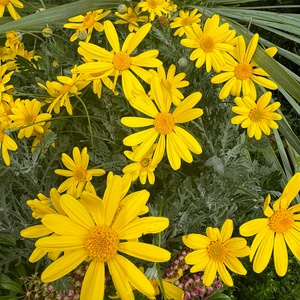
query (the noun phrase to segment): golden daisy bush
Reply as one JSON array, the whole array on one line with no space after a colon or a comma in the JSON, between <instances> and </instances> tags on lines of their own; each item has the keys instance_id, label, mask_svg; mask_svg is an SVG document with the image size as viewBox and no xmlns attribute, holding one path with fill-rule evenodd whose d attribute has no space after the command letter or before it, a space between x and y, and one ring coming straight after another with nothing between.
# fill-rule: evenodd
<instances>
[{"instance_id":1,"label":"golden daisy bush","mask_svg":"<svg viewBox=\"0 0 300 300\"><path fill-rule=\"evenodd\" d=\"M152 68L162 65L162 62L156 58L158 54L158 50L149 50L135 56L131 55L151 29L151 24L149 23L143 26L134 33L130 33L125 40L121 48L116 30L112 22L108 20L104 22L104 30L107 39L112 48L111 52L99 46L90 43L80 42L79 45L78 51L84 58L89 59L98 60L95 62L88 62L77 67L77 72L84 73L106 72L102 76L109 75L114 76L114 80L113 91L114 91L119 74L122 78L122 87L126 98L129 99L132 97L132 90L137 89L144 90L138 79L133 75L132 71L145 81L148 82L153 75L143 67L148 67Z\"/></svg>"},{"instance_id":2,"label":"golden daisy bush","mask_svg":"<svg viewBox=\"0 0 300 300\"><path fill-rule=\"evenodd\" d=\"M123 117L120 122L129 127L137 128L142 127L151 126L151 128L132 134L124 139L123 142L126 146L132 146L139 145L133 157L134 160L139 160L148 152L158 137L157 145L152 160L153 165L157 165L162 159L166 150L171 167L175 170L179 169L181 165L181 159L189 163L193 161L192 153L199 154L203 151L198 141L188 132L176 124L185 123L200 117L203 113L203 110L199 108L193 108L200 100L202 95L199 91L192 94L185 99L177 106L173 112L170 112L171 104L171 98L163 96L162 88L158 76L153 76L151 83L151 91L154 99L154 103L144 92L139 91L135 91L136 98L129 102L134 108L151 118L135 117Z\"/></svg>"},{"instance_id":3,"label":"golden daisy bush","mask_svg":"<svg viewBox=\"0 0 300 300\"><path fill-rule=\"evenodd\" d=\"M79 196L86 186L91 181L93 176L103 176L106 172L102 169L87 169L89 164L89 156L87 152L87 146L80 152L79 147L73 147L73 159L65 153L62 154L62 162L69 170L60 169L56 169L55 173L62 176L69 177L59 186L58 191L60 193L67 191L73 195Z\"/></svg>"},{"instance_id":4,"label":"golden daisy bush","mask_svg":"<svg viewBox=\"0 0 300 300\"><path fill-rule=\"evenodd\" d=\"M174 31L174 36L178 36L181 37L185 34L185 28L187 27L191 28L192 24L195 23L200 23L200 18L202 15L198 10L196 7L192 12L180 10L179 15L179 17L175 17L173 21L173 22L170 23L170 28L177 28L175 32Z\"/></svg>"},{"instance_id":5,"label":"golden daisy bush","mask_svg":"<svg viewBox=\"0 0 300 300\"><path fill-rule=\"evenodd\" d=\"M300 172L297 172L289 181L280 197L274 202L272 208L270 205L271 199L270 194L266 197L263 210L266 218L260 218L253 220L247 222L240 227L240 234L247 237L255 235L255 236L250 249L250 261L253 261L253 269L256 273L260 273L265 269L269 262L273 251L274 262L276 272L279 276L283 276L286 274L288 266L288 257L287 246L299 261L300 257L300 205L298 204L290 205L294 199L299 194L300 188Z\"/></svg>"},{"instance_id":6,"label":"golden daisy bush","mask_svg":"<svg viewBox=\"0 0 300 300\"><path fill-rule=\"evenodd\" d=\"M36 243L37 248L46 251L64 251L64 254L46 268L41 276L42 281L51 282L60 278L67 274L84 261L90 262L82 283L80 299L84 300L97 299L104 299L105 281L105 266L107 266L117 293L120 299L133 300L132 286L147 296L153 298L155 294L154 288L146 277L128 258L124 257L121 253L141 259L154 262L164 262L170 260L170 255L168 251L154 245L137 241L143 234L160 232L169 226L169 219L162 217L143 217L137 218L138 213L147 202L149 197L149 192L145 190L138 191L125 196L124 201L128 196L129 200L116 214L123 195L122 180L120 176L113 176L108 184L104 193L103 200L89 199L90 193L85 192L81 195L85 202L85 206L70 195L62 195L59 201L67 216L48 214L42 218L42 222L47 228L59 235L39 239Z\"/></svg>"},{"instance_id":7,"label":"golden daisy bush","mask_svg":"<svg viewBox=\"0 0 300 300\"><path fill-rule=\"evenodd\" d=\"M134 151L124 151L125 156L134 162L128 165L123 168L122 172L126 174L127 173L131 174L131 178L133 182L134 181L139 177L141 184L145 184L147 180L147 178L150 184L154 184L155 180L155 178L154 171L156 167L152 162L152 158L156 145L157 144L153 144L147 153L141 158L137 160L134 159L135 154L136 150L137 152L138 146L136 146L132 147Z\"/></svg>"},{"instance_id":8,"label":"golden daisy bush","mask_svg":"<svg viewBox=\"0 0 300 300\"><path fill-rule=\"evenodd\" d=\"M4 12L6 8L11 16L16 20L21 18L17 11L16 12L15 7L19 8L23 8L24 6L21 1L17 0L0 0L0 18L3 17Z\"/></svg>"},{"instance_id":9,"label":"golden daisy bush","mask_svg":"<svg viewBox=\"0 0 300 300\"><path fill-rule=\"evenodd\" d=\"M249 43L248 47L246 49L246 44L243 36L237 36L236 53L236 59L227 53L226 60L226 64L222 68L222 73L218 74L211 79L211 82L215 84L226 82L219 93L219 99L225 99L230 94L233 96L240 96L241 90L244 96L250 96L255 100L257 97L255 83L268 89L275 90L279 87L271 80L264 77L269 76L262 68L258 68L256 63L252 59L258 45L259 36L258 34L254 34Z\"/></svg>"},{"instance_id":10,"label":"golden daisy bush","mask_svg":"<svg viewBox=\"0 0 300 300\"><path fill-rule=\"evenodd\" d=\"M19 139L22 139L23 137L28 138L32 136L34 132L44 133L44 129L43 126L47 121L51 119L52 115L48 113L43 113L41 109L41 102L36 99L28 100L29 99L23 100L17 99L16 102L15 107L12 107L11 110L12 114L8 116L12 121L11 128L19 129L18 136Z\"/></svg>"},{"instance_id":11,"label":"golden daisy bush","mask_svg":"<svg viewBox=\"0 0 300 300\"><path fill-rule=\"evenodd\" d=\"M199 68L205 64L206 64L206 71L210 72L212 67L216 72L220 72L222 67L225 65L225 61L224 54L229 51L233 50L233 45L228 43L235 37L235 31L229 29L229 24L225 23L219 26L220 20L219 15L213 15L213 18L208 18L205 22L203 30L200 25L194 22L190 27L185 27L186 38L182 39L180 43L184 46L190 48L195 48L191 54L190 53L190 58L192 61L196 60L196 67Z\"/></svg>"},{"instance_id":12,"label":"golden daisy bush","mask_svg":"<svg viewBox=\"0 0 300 300\"><path fill-rule=\"evenodd\" d=\"M110 11L110 10L104 12L104 10L103 9L87 12L85 16L81 15L73 17L68 19L69 23L64 24L64 27L70 29L75 29L75 33L71 36L70 41L72 42L79 38L78 31L81 32L84 30L88 30L86 35L85 40L88 43L91 38L92 33L94 29L98 31L98 32L102 32L104 28L102 24L99 21L109 15Z\"/></svg>"},{"instance_id":13,"label":"golden daisy bush","mask_svg":"<svg viewBox=\"0 0 300 300\"><path fill-rule=\"evenodd\" d=\"M278 125L274 120L281 120L282 116L274 111L280 107L280 102L275 102L269 105L272 96L272 92L266 92L259 98L257 102L249 96L240 97L236 97L234 100L237 105L232 107L232 111L239 115L232 118L231 121L232 124L241 124L241 128L247 128L247 135L251 138L254 136L256 140L260 140L263 133L269 136L271 132L269 128L278 129Z\"/></svg>"},{"instance_id":14,"label":"golden daisy bush","mask_svg":"<svg viewBox=\"0 0 300 300\"><path fill-rule=\"evenodd\" d=\"M189 234L182 237L182 239L185 245L194 250L185 257L185 262L193 266L190 271L193 273L204 270L203 282L206 286L210 286L215 278L216 274L218 273L225 284L229 286L233 286L233 281L226 267L235 273L242 275L246 275L247 271L236 257L244 257L249 255L250 250L245 239L244 238L236 237L232 238L233 228L233 223L231 219L227 219L223 225L221 231L217 228L208 227L206 230L206 235L196 234Z\"/></svg>"}]
</instances>

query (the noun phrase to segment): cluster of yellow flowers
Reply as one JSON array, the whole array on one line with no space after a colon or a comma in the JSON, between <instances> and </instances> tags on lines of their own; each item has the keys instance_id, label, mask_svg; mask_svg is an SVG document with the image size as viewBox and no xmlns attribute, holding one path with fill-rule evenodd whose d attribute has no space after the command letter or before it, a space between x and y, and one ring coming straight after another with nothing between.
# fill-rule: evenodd
<instances>
[{"instance_id":1,"label":"cluster of yellow flowers","mask_svg":"<svg viewBox=\"0 0 300 300\"><path fill-rule=\"evenodd\" d=\"M116 95L116 86L120 75L124 95L132 107L146 117L125 116L120 120L123 125L133 128L150 127L125 137L122 143L133 148L123 153L134 162L123 168L124 177L109 173L103 198L98 197L91 181L94 176L103 176L106 172L102 169L88 169L89 157L86 147L81 151L75 146L73 150L73 159L64 152L62 162L68 170L56 169L55 174L68 177L58 188L51 189L49 198L42 194L38 194L38 199L28 201L33 217L41 220L42 224L32 226L22 231L21 236L28 238L39 238L29 260L34 263L47 254L53 261L42 274L42 281L50 282L64 276L84 261L90 262L82 287L81 299L104 299L105 265L109 269L118 297L128 300L134 298L132 290L136 289L153 300L156 292L151 280L121 253L151 262L167 262L170 258L170 252L157 246L138 241L142 235L159 233L168 227L170 221L165 217L142 216L149 211L147 204L150 194L145 190L128 194L131 183L139 177L142 184L155 182L154 171L166 153L170 165L175 171L181 167L181 159L190 164L193 160L192 153L200 154L202 149L197 139L180 125L201 117L203 109L195 107L203 95L197 91L185 97L179 89L189 85L184 73L176 73L176 67L172 64L167 71L158 57L159 51L155 49L143 51L138 47L150 31L155 17L171 19L178 6L169 0L149 0L139 2L135 7L120 6L115 14L117 18L115 24L128 24L129 33L121 46L115 25L109 20L99 22L112 12L99 9L71 18L63 27L73 30L70 41L80 40L78 50L84 63L73 67L71 76L57 76L57 80L39 84L49 95L43 102L33 99L13 99L13 85L9 84L12 75L18 71L15 59L18 54L28 60L39 60L32 51L27 51L20 39L21 35L15 32L8 32L5 47L0 48L0 142L3 160L7 166L11 163L8 150L17 151L17 144L10 136L11 130L19 130L18 139L34 137L32 150L50 130L52 114L59 114L63 106L69 115L73 115L72 97L78 97L84 88L92 84L94 93L101 98L103 84ZM217 84L226 82L220 91L219 98L224 99L232 95L236 104L232 109L238 116L232 117L232 122L248 129L248 136L260 139L263 133L270 135L270 128L279 128L275 120L281 120L281 115L274 112L280 105L279 101L269 105L272 93L267 91L257 100L256 84L272 90L277 89L277 84L268 79L269 75L252 60L260 37L254 34L247 47L243 36L237 36L227 23L220 24L220 16L214 15L205 21L204 26L200 25L201 15L196 8L192 12L182 11L170 22L170 27L175 29L174 36L182 37L181 46L194 49L189 56L198 69L205 64L207 73L213 69L218 74L212 77L211 82ZM288 262L286 243L296 257L300 260L300 228L299 205L289 206L298 193L300 184L300 172L292 178L278 200L270 207L270 195L266 198L264 206L265 218L250 221L239 228L242 236L256 236L250 249L244 238L233 237L233 220L226 220L222 229L207 227L206 236L199 234L190 234L183 236L183 243L195 251L187 255L186 262L193 265L191 272L205 270L203 281L205 285L211 285L217 272L225 284L232 286L233 282L227 268L236 273L246 275L246 270L237 258L250 255L250 260L254 259L254 272L262 272L268 264L273 250L276 271L281 276L286 274ZM17 0L0 0L0 17L6 7L14 19L20 18L13 6L20 8L24 6ZM103 31L110 47L106 49L90 42L94 29L99 32ZM184 291L163 281L163 286L168 298L181 299ZM271 47L265 51L272 56L277 52ZM139 23L147 23L140 27ZM148 92L144 87L148 85Z\"/></svg>"}]
</instances>

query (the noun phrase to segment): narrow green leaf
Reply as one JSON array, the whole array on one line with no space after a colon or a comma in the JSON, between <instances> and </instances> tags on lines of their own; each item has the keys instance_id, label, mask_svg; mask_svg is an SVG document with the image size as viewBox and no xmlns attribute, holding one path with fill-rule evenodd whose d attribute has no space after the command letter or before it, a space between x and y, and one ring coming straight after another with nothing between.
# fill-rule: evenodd
<instances>
[{"instance_id":1,"label":"narrow green leaf","mask_svg":"<svg viewBox=\"0 0 300 300\"><path fill-rule=\"evenodd\" d=\"M283 119L278 121L279 129L280 132L286 139L291 145L298 154L300 154L300 141L290 127L287 121L283 118Z\"/></svg>"},{"instance_id":2,"label":"narrow green leaf","mask_svg":"<svg viewBox=\"0 0 300 300\"><path fill-rule=\"evenodd\" d=\"M33 29L37 30L41 24L43 29L46 23L51 23L61 21L67 21L68 18L84 13L88 11L103 8L109 8L114 7L120 4L122 2L119 0L102 0L104 1L96 0L84 0L66 4L57 6L40 12L29 15L17 20L12 21L0 26L0 35L10 30L24 30Z\"/></svg>"},{"instance_id":3,"label":"narrow green leaf","mask_svg":"<svg viewBox=\"0 0 300 300\"><path fill-rule=\"evenodd\" d=\"M0 286L5 289L8 290L19 293L23 293L24 292L21 286L18 284L14 282L10 281L6 281L4 282L0 282Z\"/></svg>"},{"instance_id":4,"label":"narrow green leaf","mask_svg":"<svg viewBox=\"0 0 300 300\"><path fill-rule=\"evenodd\" d=\"M12 235L8 234L0 233L0 244L10 245L11 246L15 246L16 244L15 238Z\"/></svg>"}]
</instances>

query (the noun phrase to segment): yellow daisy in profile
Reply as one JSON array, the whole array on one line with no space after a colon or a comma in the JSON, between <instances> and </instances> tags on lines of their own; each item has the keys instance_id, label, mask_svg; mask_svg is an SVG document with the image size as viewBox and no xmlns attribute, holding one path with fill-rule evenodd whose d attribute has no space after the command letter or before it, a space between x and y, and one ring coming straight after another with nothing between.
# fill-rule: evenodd
<instances>
[{"instance_id":1,"label":"yellow daisy in profile","mask_svg":"<svg viewBox=\"0 0 300 300\"><path fill-rule=\"evenodd\" d=\"M105 267L107 266L117 293L120 298L124 300L135 299L131 287L132 286L148 297L153 298L155 293L154 288L146 277L129 259L124 257L121 253L141 259L154 262L164 262L170 260L170 252L154 245L136 241L127 241L140 238L143 234L160 232L169 226L169 219L162 217L137 217L140 210L147 202L149 197L149 192L145 190L135 192L125 197L130 199L116 215L121 200L122 182L120 176L113 176L105 191L103 201L93 201L94 205L90 205L88 209L70 195L62 195L60 201L61 205L68 216L60 216L55 214L47 215L42 219L43 224L58 235L39 239L36 243L37 248L46 251L64 251L64 255L59 258L44 270L41 276L42 281L51 282L66 275L84 261L90 262L82 284L80 299L84 300L99 299L104 299L105 283Z\"/></svg>"},{"instance_id":2,"label":"yellow daisy in profile","mask_svg":"<svg viewBox=\"0 0 300 300\"><path fill-rule=\"evenodd\" d=\"M139 177L141 184L145 184L147 180L147 178L150 184L154 184L155 180L155 178L154 171L156 167L152 162L152 158L154 150L155 150L156 144L153 144L147 153L140 159L136 160L134 159L135 153L138 148L138 146L133 146L133 151L124 151L125 156L135 162L128 165L123 168L122 172L126 174L127 173L131 174L131 178L133 182L134 181Z\"/></svg>"},{"instance_id":3,"label":"yellow daisy in profile","mask_svg":"<svg viewBox=\"0 0 300 300\"><path fill-rule=\"evenodd\" d=\"M237 58L235 59L227 53L226 60L226 65L222 67L223 73L214 76L211 80L212 83L217 84L227 81L222 88L219 94L219 99L225 99L230 94L233 96L240 96L241 90L244 95L248 95L255 99L257 98L255 83L269 89L274 90L278 88L277 84L262 76L270 76L261 68L256 68L257 64L251 60L256 50L258 44L259 36L258 34L254 34L250 41L247 50L243 36L238 36L236 47Z\"/></svg>"},{"instance_id":4,"label":"yellow daisy in profile","mask_svg":"<svg viewBox=\"0 0 300 300\"><path fill-rule=\"evenodd\" d=\"M32 143L32 145L31 152L33 153L38 147L42 147L44 145L40 144L42 143L42 139L49 133L53 131L50 129L51 123L52 122L48 122L43 125L43 129L44 129L43 133L41 133L36 131L32 132L34 133L31 135L35 137ZM55 146L55 143L54 143L50 145L53 147Z\"/></svg>"},{"instance_id":5,"label":"yellow daisy in profile","mask_svg":"<svg viewBox=\"0 0 300 300\"><path fill-rule=\"evenodd\" d=\"M9 46L15 45L20 43L22 39L22 34L19 32L14 31L10 31L6 33L6 37L5 46L7 47L11 47Z\"/></svg>"},{"instance_id":6,"label":"yellow daisy in profile","mask_svg":"<svg viewBox=\"0 0 300 300\"><path fill-rule=\"evenodd\" d=\"M153 95L154 102L143 92L139 91L135 91L136 98L131 100L130 103L133 107L151 118L135 117L123 117L120 122L127 126L135 128L151 126L151 128L132 134L124 139L123 143L128 146L140 145L136 151L133 159L138 160L142 158L151 148L157 138L159 138L152 161L153 165L157 165L162 159L166 150L168 159L172 168L175 170L180 169L182 159L190 164L193 160L191 152L198 154L202 153L202 148L196 139L184 129L177 125L179 123L186 123L199 117L203 114L203 110L199 108L192 108L198 103L201 98L202 94L198 92L193 93L180 103L172 113L170 112L171 104L171 99L168 97L164 97L160 82L157 76L153 76L151 83L151 91Z\"/></svg>"},{"instance_id":7,"label":"yellow daisy in profile","mask_svg":"<svg viewBox=\"0 0 300 300\"><path fill-rule=\"evenodd\" d=\"M89 43L81 42L80 41L78 51L84 58L88 59L97 60L97 62L88 62L77 67L77 72L88 73L105 72L103 77L111 75L114 76L113 92L117 82L118 75L122 75L122 85L124 93L127 99L132 98L132 90L135 89L144 90L140 82L132 73L132 71L145 81L148 82L152 76L150 72L142 68L145 67L157 67L163 64L162 62L156 58L158 54L158 50L148 50L136 56L131 56L131 54L143 40L150 30L152 25L149 23L143 26L135 33L129 34L125 40L121 48L116 30L112 22L108 21L104 21L104 28L107 39L114 51L109 51L101 47Z\"/></svg>"},{"instance_id":8,"label":"yellow daisy in profile","mask_svg":"<svg viewBox=\"0 0 300 300\"><path fill-rule=\"evenodd\" d=\"M106 172L102 169L91 169L87 170L89 162L89 156L87 152L87 146L80 152L79 147L73 147L73 159L65 153L62 154L62 162L69 170L60 169L56 169L55 173L62 176L69 177L59 186L58 191L60 193L67 191L72 194L78 197L84 189L86 184L91 181L93 176L103 176Z\"/></svg>"},{"instance_id":9,"label":"yellow daisy in profile","mask_svg":"<svg viewBox=\"0 0 300 300\"><path fill-rule=\"evenodd\" d=\"M298 203L292 206L289 205L298 194L300 190L300 172L297 172L290 180L286 186L282 194L273 204L273 209L269 206L271 199L270 194L266 197L263 210L265 215L268 218L260 218L253 220L247 222L240 227L240 233L244 236L249 236L256 235L252 243L250 251L250 262L254 257L253 265L253 269L256 273L260 273L265 269L269 262L273 251L274 262L276 271L279 276L283 276L286 274L288 266L288 254L286 244L288 247L298 260L300 259L300 208Z\"/></svg>"},{"instance_id":10,"label":"yellow daisy in profile","mask_svg":"<svg viewBox=\"0 0 300 300\"><path fill-rule=\"evenodd\" d=\"M18 0L1 0L0 3L0 19L3 15L5 10L6 7L14 20L22 18L20 16L15 9L14 6L18 8L22 8L24 7L22 3Z\"/></svg>"},{"instance_id":11,"label":"yellow daisy in profile","mask_svg":"<svg viewBox=\"0 0 300 300\"><path fill-rule=\"evenodd\" d=\"M197 48L191 53L190 58L192 61L197 60L195 65L198 69L206 62L206 71L210 72L212 67L216 72L220 72L222 67L225 65L225 61L224 54L228 51L232 50L233 46L229 44L228 37L234 38L235 32L234 30L229 30L229 24L225 23L219 26L220 19L219 15L213 15L213 17L206 20L203 31L198 23L192 23L192 27L185 27L186 38L181 40L181 44L186 47L191 48Z\"/></svg>"},{"instance_id":12,"label":"yellow daisy in profile","mask_svg":"<svg viewBox=\"0 0 300 300\"><path fill-rule=\"evenodd\" d=\"M181 88L185 87L189 85L189 81L184 81L182 80L186 77L186 73L182 72L176 75L175 76L176 71L176 67L173 63L169 68L167 73L167 75L163 66L161 66L157 68L157 72L153 70L150 70L151 73L159 77L161 84L163 92L163 97L171 97L172 101L176 106L180 104L181 100L185 97L183 95L179 90L179 88ZM150 94L151 96L151 91Z\"/></svg>"},{"instance_id":13,"label":"yellow daisy in profile","mask_svg":"<svg viewBox=\"0 0 300 300\"><path fill-rule=\"evenodd\" d=\"M60 204L60 195L56 189L52 188L50 191L50 198L41 193L38 194L38 199L28 200L27 204L32 211L33 218L38 219L43 217L48 214L57 214L65 216L66 214ZM37 224L39 225L34 225L22 230L20 233L21 236L27 238L37 238L47 236L51 234L57 236L54 232L42 224ZM61 251L46 251L35 248L29 258L29 262L33 263L41 259L48 253L48 257L53 261L57 259L61 253Z\"/></svg>"},{"instance_id":14,"label":"yellow daisy in profile","mask_svg":"<svg viewBox=\"0 0 300 300\"><path fill-rule=\"evenodd\" d=\"M137 4L133 10L130 6L123 14L122 14L118 12L115 12L115 15L119 18L116 22L115 20L115 24L128 24L128 28L130 32L135 31L136 31L140 28L139 27L138 23L141 22L145 23L148 21L148 17L146 16L140 16L141 12L139 7Z\"/></svg>"},{"instance_id":15,"label":"yellow daisy in profile","mask_svg":"<svg viewBox=\"0 0 300 300\"><path fill-rule=\"evenodd\" d=\"M282 116L280 114L273 112L281 106L280 102L275 102L269 105L272 96L272 92L265 92L259 99L256 103L252 98L248 96L240 97L236 97L234 100L237 105L232 107L232 111L240 115L236 116L231 119L231 124L241 124L241 128L247 128L247 134L251 139L254 135L257 141L262 138L262 132L267 135L271 134L270 128L278 129L278 124L273 120L281 120Z\"/></svg>"},{"instance_id":16,"label":"yellow daisy in profile","mask_svg":"<svg viewBox=\"0 0 300 300\"><path fill-rule=\"evenodd\" d=\"M2 105L2 101L9 102L12 100L12 97L10 93L10 90L14 88L14 86L10 84L8 86L7 83L9 82L14 71L12 71L8 73L6 73L8 69L8 64L4 64L1 66L0 64L0 105Z\"/></svg>"},{"instance_id":17,"label":"yellow daisy in profile","mask_svg":"<svg viewBox=\"0 0 300 300\"><path fill-rule=\"evenodd\" d=\"M102 24L98 21L100 20L107 16L110 12L108 9L105 13L103 9L87 12L85 16L81 15L73 17L68 19L69 23L64 24L65 29L66 28L78 30L77 29L81 30L87 29L86 40L84 41L89 42L91 36L94 29L98 31L98 32L102 32L104 28ZM71 42L75 41L78 37L77 31L71 36L70 40Z\"/></svg>"},{"instance_id":18,"label":"yellow daisy in profile","mask_svg":"<svg viewBox=\"0 0 300 300\"><path fill-rule=\"evenodd\" d=\"M140 2L139 1L138 6L142 9L143 13L144 11L148 11L150 15L149 19L152 21L154 20L156 15L158 16L162 16L162 13L167 14L168 14L168 11L166 9L169 5L169 3L167 1L163 0L145 0Z\"/></svg>"},{"instance_id":19,"label":"yellow daisy in profile","mask_svg":"<svg viewBox=\"0 0 300 300\"><path fill-rule=\"evenodd\" d=\"M242 275L246 275L247 271L236 257L244 257L249 255L250 250L245 239L237 237L231 238L233 231L233 220L227 219L223 225L221 231L217 228L207 227L206 232L207 236L199 234L189 234L182 237L184 244L194 250L185 257L186 264L195 265L189 270L193 273L204 270L203 282L206 286L210 286L213 282L217 273L218 273L224 283L229 286L233 286L233 281L226 267L235 273Z\"/></svg>"},{"instance_id":20,"label":"yellow daisy in profile","mask_svg":"<svg viewBox=\"0 0 300 300\"><path fill-rule=\"evenodd\" d=\"M179 15L179 17L175 17L173 22L170 23L170 28L179 28L174 32L174 36L177 36L182 37L185 33L185 28L188 27L192 28L191 27L193 23L200 23L200 18L202 15L196 7L192 12L180 10Z\"/></svg>"},{"instance_id":21,"label":"yellow daisy in profile","mask_svg":"<svg viewBox=\"0 0 300 300\"><path fill-rule=\"evenodd\" d=\"M37 84L47 91L51 98L47 99L46 102L51 102L47 110L50 114L54 110L55 113L59 113L61 108L61 107L65 106L69 115L73 115L73 108L70 99L72 96L81 94L80 90L81 90L89 84L89 82L84 80L83 76L73 73L72 72L72 77L64 76L57 76L57 81L51 81L53 82L47 81L46 86L40 83ZM76 65L75 68L76 70Z\"/></svg>"},{"instance_id":22,"label":"yellow daisy in profile","mask_svg":"<svg viewBox=\"0 0 300 300\"><path fill-rule=\"evenodd\" d=\"M19 128L18 137L20 140L24 137L28 138L32 136L34 131L41 133L45 132L43 126L47 120L51 119L51 114L47 113L42 113L41 108L41 103L36 99L31 100L25 99L27 100L22 100L16 99L16 106L11 108L12 114L8 116L13 122L11 126L13 128Z\"/></svg>"},{"instance_id":23,"label":"yellow daisy in profile","mask_svg":"<svg viewBox=\"0 0 300 300\"><path fill-rule=\"evenodd\" d=\"M10 122L0 121L0 146L1 150L2 158L5 164L8 166L10 165L10 157L8 151L8 150L15 151L16 151L18 147L16 143L5 131L10 129Z\"/></svg>"}]
</instances>

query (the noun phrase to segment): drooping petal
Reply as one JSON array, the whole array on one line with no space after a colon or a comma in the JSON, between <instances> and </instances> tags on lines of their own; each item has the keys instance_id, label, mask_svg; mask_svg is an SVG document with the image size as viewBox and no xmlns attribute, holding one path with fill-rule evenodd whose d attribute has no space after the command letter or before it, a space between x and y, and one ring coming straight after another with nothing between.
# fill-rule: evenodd
<instances>
[{"instance_id":1,"label":"drooping petal","mask_svg":"<svg viewBox=\"0 0 300 300\"><path fill-rule=\"evenodd\" d=\"M233 282L232 278L229 273L224 264L225 263L219 262L217 264L217 269L220 276L222 280L225 284L229 286L233 286Z\"/></svg>"},{"instance_id":2,"label":"drooping petal","mask_svg":"<svg viewBox=\"0 0 300 300\"><path fill-rule=\"evenodd\" d=\"M102 300L104 296L105 286L105 266L104 262L96 261L92 261L87 270L84 276L84 279L82 284L80 297L82 300L86 300L97 299Z\"/></svg>"},{"instance_id":3,"label":"drooping petal","mask_svg":"<svg viewBox=\"0 0 300 300\"><path fill-rule=\"evenodd\" d=\"M129 280L129 281L133 286L134 288L138 290L143 294L148 296L149 297L154 297L155 293L155 291L151 283L143 273L142 271L137 268L134 264L124 257L120 255L115 255L114 259L122 269L125 275ZM89 299L93 299L95 298L91 298Z\"/></svg>"},{"instance_id":4,"label":"drooping petal","mask_svg":"<svg viewBox=\"0 0 300 300\"><path fill-rule=\"evenodd\" d=\"M247 271L242 264L235 256L227 254L224 262L227 267L232 271L237 274L244 275L246 275Z\"/></svg>"},{"instance_id":5,"label":"drooping petal","mask_svg":"<svg viewBox=\"0 0 300 300\"><path fill-rule=\"evenodd\" d=\"M203 282L206 286L210 286L213 282L215 278L217 271L217 262L213 260L210 260L208 264L205 269L204 273Z\"/></svg>"},{"instance_id":6,"label":"drooping petal","mask_svg":"<svg viewBox=\"0 0 300 300\"><path fill-rule=\"evenodd\" d=\"M282 233L277 233L275 234L274 245L274 261L276 272L279 276L283 276L286 274L288 265L288 255L285 242L284 237Z\"/></svg>"},{"instance_id":7,"label":"drooping petal","mask_svg":"<svg viewBox=\"0 0 300 300\"><path fill-rule=\"evenodd\" d=\"M78 250L70 252L59 258L47 267L44 271L41 276L41 280L44 282L51 282L56 280L64 276L73 270L87 258L87 256L86 252L83 248L82 250Z\"/></svg>"},{"instance_id":8,"label":"drooping petal","mask_svg":"<svg viewBox=\"0 0 300 300\"><path fill-rule=\"evenodd\" d=\"M191 151L196 154L200 154L202 153L202 149L199 143L198 142L190 133L178 126L175 126L174 129L175 133L183 140L189 149Z\"/></svg>"}]
</instances>

